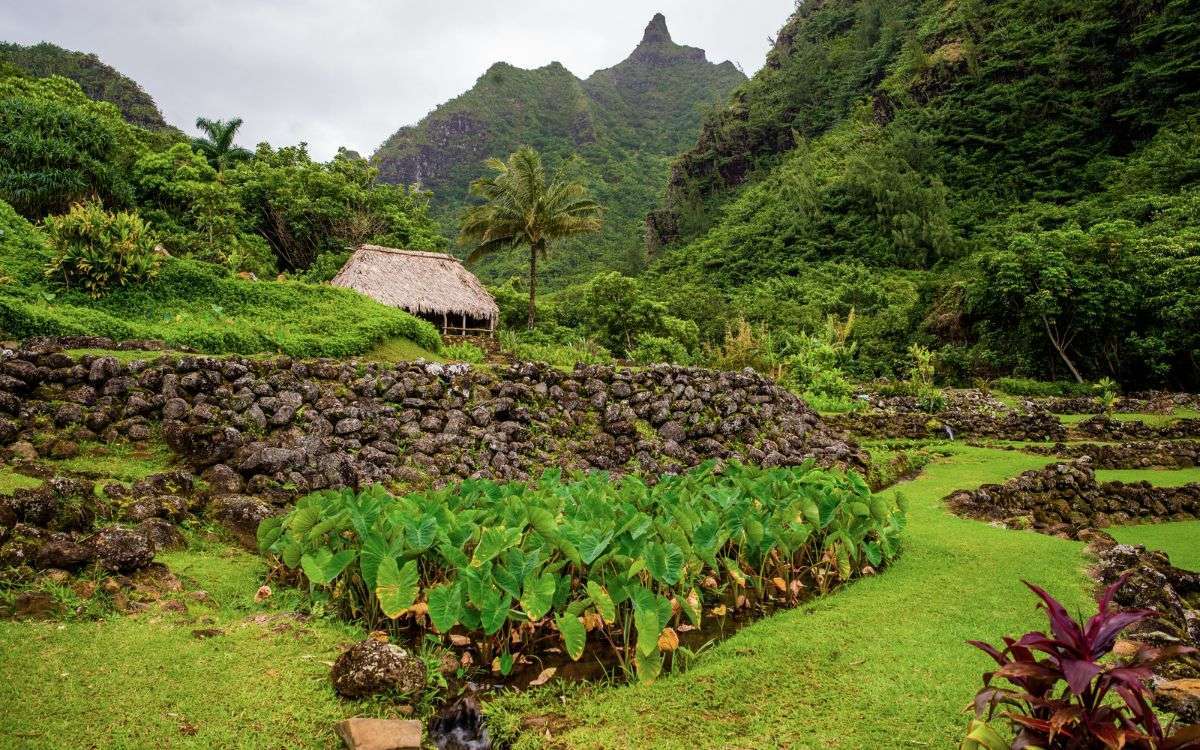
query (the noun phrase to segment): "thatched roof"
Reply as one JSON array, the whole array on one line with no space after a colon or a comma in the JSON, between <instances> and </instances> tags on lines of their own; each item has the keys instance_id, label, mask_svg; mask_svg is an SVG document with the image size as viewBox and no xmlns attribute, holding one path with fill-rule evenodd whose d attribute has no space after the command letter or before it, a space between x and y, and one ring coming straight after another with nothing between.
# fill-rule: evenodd
<instances>
[{"instance_id":1,"label":"thatched roof","mask_svg":"<svg viewBox=\"0 0 1200 750\"><path fill-rule=\"evenodd\" d=\"M354 253L331 283L336 286L353 289L387 305L404 309L412 313L440 314L447 313L482 319L497 318L499 310L496 302L475 276L454 257L446 254L411 250L403 250L363 244Z\"/></svg>"}]
</instances>

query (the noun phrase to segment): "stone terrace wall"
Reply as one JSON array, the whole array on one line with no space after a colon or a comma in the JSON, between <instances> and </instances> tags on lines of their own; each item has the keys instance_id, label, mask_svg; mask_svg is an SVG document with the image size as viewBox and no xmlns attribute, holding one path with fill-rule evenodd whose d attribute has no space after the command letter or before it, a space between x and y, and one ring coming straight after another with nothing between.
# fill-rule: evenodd
<instances>
[{"instance_id":1,"label":"stone terrace wall","mask_svg":"<svg viewBox=\"0 0 1200 750\"><path fill-rule=\"evenodd\" d=\"M874 411L835 415L825 419L829 425L849 432L857 436L876 438L903 438L920 439L948 437L947 428L951 430L955 438L983 438L1030 441L1059 441L1067 439L1067 431L1056 417L1048 413L1023 414L1012 412L993 414L982 412L947 410L932 415L918 412L896 412Z\"/></svg>"},{"instance_id":2,"label":"stone terrace wall","mask_svg":"<svg viewBox=\"0 0 1200 750\"><path fill-rule=\"evenodd\" d=\"M984 485L976 490L955 492L947 500L951 510L965 516L1002 522L1013 528L1032 528L1042 532L1076 537L1082 529L1104 527L1136 521L1157 522L1200 518L1200 483L1174 487L1155 487L1146 482L1127 484L1117 482L1098 484L1090 461L1081 459L1024 473L1002 485Z\"/></svg>"},{"instance_id":3,"label":"stone terrace wall","mask_svg":"<svg viewBox=\"0 0 1200 750\"><path fill-rule=\"evenodd\" d=\"M1095 469L1188 468L1200 465L1200 441L1178 440L1174 441L1153 441L1118 443L1061 443L1050 446L1035 446L1024 448L1029 452L1045 455L1072 458L1089 457Z\"/></svg>"},{"instance_id":4,"label":"stone terrace wall","mask_svg":"<svg viewBox=\"0 0 1200 750\"><path fill-rule=\"evenodd\" d=\"M492 371L414 362L391 366L322 360L219 358L188 356L124 362L112 357L71 357L49 340L7 355L0 362L0 444L29 458L35 441L42 452L83 439L165 440L189 468L203 476L215 494L294 495L316 489L392 481L413 486L470 477L524 479L546 466L654 474L685 469L710 458L737 459L769 466L798 464L812 457L821 465L864 468L867 456L830 429L797 397L752 372L727 373L666 366L637 371L600 367L579 368L569 374L543 365L521 364Z\"/></svg>"},{"instance_id":5,"label":"stone terrace wall","mask_svg":"<svg viewBox=\"0 0 1200 750\"><path fill-rule=\"evenodd\" d=\"M1182 419L1160 426L1153 426L1139 420L1127 421L1116 420L1100 415L1083 421L1073 426L1070 434L1077 439L1090 439L1111 441L1200 438L1200 419Z\"/></svg>"}]
</instances>

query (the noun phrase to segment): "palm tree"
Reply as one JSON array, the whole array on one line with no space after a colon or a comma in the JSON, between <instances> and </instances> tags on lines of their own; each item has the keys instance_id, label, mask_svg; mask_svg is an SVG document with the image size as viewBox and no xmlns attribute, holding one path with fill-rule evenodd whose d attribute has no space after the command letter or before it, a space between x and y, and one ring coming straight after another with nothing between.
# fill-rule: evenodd
<instances>
[{"instance_id":1,"label":"palm tree","mask_svg":"<svg viewBox=\"0 0 1200 750\"><path fill-rule=\"evenodd\" d=\"M504 161L494 158L485 163L496 174L475 180L471 185L470 193L486 202L467 210L460 233L459 243L476 245L467 260L468 264L497 251L528 248L530 261L528 327L532 330L536 321L535 307L537 263L539 258L546 258L551 243L564 238L600 230L602 207L590 197L586 187L557 173L549 182L540 155L533 148L524 145Z\"/></svg>"},{"instance_id":2,"label":"palm tree","mask_svg":"<svg viewBox=\"0 0 1200 750\"><path fill-rule=\"evenodd\" d=\"M196 121L196 127L205 133L204 137L193 139L192 146L203 155L219 173L226 167L251 157L252 153L247 149L237 146L232 141L243 123L242 118L233 118L229 120L211 120L200 116Z\"/></svg>"}]
</instances>

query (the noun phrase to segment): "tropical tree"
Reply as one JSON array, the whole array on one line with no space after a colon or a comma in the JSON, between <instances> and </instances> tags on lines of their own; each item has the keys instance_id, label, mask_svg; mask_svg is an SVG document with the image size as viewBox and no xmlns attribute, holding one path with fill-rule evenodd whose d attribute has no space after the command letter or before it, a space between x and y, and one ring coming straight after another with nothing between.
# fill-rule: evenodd
<instances>
[{"instance_id":1,"label":"tropical tree","mask_svg":"<svg viewBox=\"0 0 1200 750\"><path fill-rule=\"evenodd\" d=\"M583 185L566 178L560 171L548 180L540 154L530 147L524 145L504 161L494 158L485 163L496 174L475 180L471 185L471 194L485 202L466 211L460 233L459 243L476 245L467 260L468 264L494 252L529 248L530 276L527 324L531 330L535 324L536 279L538 258L545 258L553 242L569 237L599 231L602 209Z\"/></svg>"},{"instance_id":2,"label":"tropical tree","mask_svg":"<svg viewBox=\"0 0 1200 750\"><path fill-rule=\"evenodd\" d=\"M200 116L196 121L196 127L203 132L205 136L193 139L193 147L204 156L218 172L222 172L225 168L237 162L251 158L252 154L249 150L235 145L233 141L243 122L242 118L233 118L229 120L211 120Z\"/></svg>"}]
</instances>

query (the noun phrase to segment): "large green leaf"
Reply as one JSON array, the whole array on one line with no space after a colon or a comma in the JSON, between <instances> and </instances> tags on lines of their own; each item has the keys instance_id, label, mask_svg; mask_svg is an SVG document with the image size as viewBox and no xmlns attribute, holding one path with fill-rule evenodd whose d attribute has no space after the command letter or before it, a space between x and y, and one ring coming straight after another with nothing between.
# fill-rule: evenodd
<instances>
[{"instance_id":1,"label":"large green leaf","mask_svg":"<svg viewBox=\"0 0 1200 750\"><path fill-rule=\"evenodd\" d=\"M384 559L397 557L403 551L403 543L401 539L389 540L381 534L376 532L371 532L363 541L359 562L360 571L363 577L363 581L370 590L374 590L377 580L377 570Z\"/></svg>"},{"instance_id":2,"label":"large green leaf","mask_svg":"<svg viewBox=\"0 0 1200 750\"><path fill-rule=\"evenodd\" d=\"M279 516L275 516L264 519L260 524L256 532L257 545L259 552L265 554L270 547L279 539L283 531L283 517Z\"/></svg>"},{"instance_id":3,"label":"large green leaf","mask_svg":"<svg viewBox=\"0 0 1200 750\"><path fill-rule=\"evenodd\" d=\"M383 612L388 618L396 619L415 603L419 590L419 577L417 560L410 560L401 568L394 557L388 557L383 560L378 568L375 592Z\"/></svg>"},{"instance_id":4,"label":"large green leaf","mask_svg":"<svg viewBox=\"0 0 1200 750\"><path fill-rule=\"evenodd\" d=\"M437 536L438 526L437 519L431 515L426 515L414 523L405 526L405 539L409 549L415 552L422 552L431 547Z\"/></svg>"},{"instance_id":5,"label":"large green leaf","mask_svg":"<svg viewBox=\"0 0 1200 750\"><path fill-rule=\"evenodd\" d=\"M485 634L492 635L499 631L507 620L512 601L511 597L494 588L485 588L481 597L480 618Z\"/></svg>"},{"instance_id":6,"label":"large green leaf","mask_svg":"<svg viewBox=\"0 0 1200 750\"><path fill-rule=\"evenodd\" d=\"M661 673L663 664L663 654L657 649L657 642L652 652L648 654L639 653L636 658L635 665L637 675L639 682L650 682L657 678Z\"/></svg>"},{"instance_id":7,"label":"large green leaf","mask_svg":"<svg viewBox=\"0 0 1200 750\"><path fill-rule=\"evenodd\" d=\"M586 643L586 629L578 617L567 615L554 618L568 654L573 660L579 660L583 654Z\"/></svg>"},{"instance_id":8,"label":"large green leaf","mask_svg":"<svg viewBox=\"0 0 1200 750\"><path fill-rule=\"evenodd\" d=\"M637 650L639 655L648 655L654 653L657 649L658 638L662 628L656 608L640 610L635 610L634 619L637 641Z\"/></svg>"},{"instance_id":9,"label":"large green leaf","mask_svg":"<svg viewBox=\"0 0 1200 750\"><path fill-rule=\"evenodd\" d=\"M611 597L605 588L595 581L589 580L586 585L586 589L591 600L605 622L610 623L615 622L616 618L616 607Z\"/></svg>"},{"instance_id":10,"label":"large green leaf","mask_svg":"<svg viewBox=\"0 0 1200 750\"><path fill-rule=\"evenodd\" d=\"M452 585L444 584L430 588L427 592L427 602L429 610L429 615L435 629L441 633L445 633L452 629L460 620L463 608L463 596L460 582Z\"/></svg>"},{"instance_id":11,"label":"large green leaf","mask_svg":"<svg viewBox=\"0 0 1200 750\"><path fill-rule=\"evenodd\" d=\"M325 586L329 584L355 559L357 552L352 549L343 550L335 554L327 548L322 548L311 553L303 555L301 559L301 567L309 581L316 585Z\"/></svg>"},{"instance_id":12,"label":"large green leaf","mask_svg":"<svg viewBox=\"0 0 1200 750\"><path fill-rule=\"evenodd\" d=\"M553 574L541 574L532 573L525 579L523 591L520 601L521 606L531 621L539 620L547 614L553 605L557 582L557 577Z\"/></svg>"},{"instance_id":13,"label":"large green leaf","mask_svg":"<svg viewBox=\"0 0 1200 750\"><path fill-rule=\"evenodd\" d=\"M472 567L478 567L494 558L505 550L517 544L521 534L521 528L502 528L494 527L483 529L480 540L474 551L470 563Z\"/></svg>"}]
</instances>

